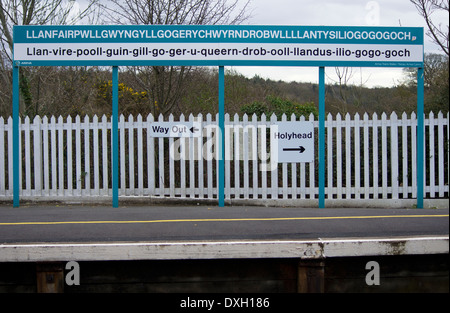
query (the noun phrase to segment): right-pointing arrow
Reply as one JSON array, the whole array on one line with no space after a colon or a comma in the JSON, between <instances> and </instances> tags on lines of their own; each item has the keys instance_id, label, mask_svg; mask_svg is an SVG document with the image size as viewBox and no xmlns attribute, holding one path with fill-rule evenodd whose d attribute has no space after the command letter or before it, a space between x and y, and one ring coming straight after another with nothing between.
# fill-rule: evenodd
<instances>
[{"instance_id":1,"label":"right-pointing arrow","mask_svg":"<svg viewBox=\"0 0 450 313\"><path fill-rule=\"evenodd\" d=\"M306 149L302 146L297 147L299 148L283 148L283 151L298 151L299 153L303 153Z\"/></svg>"}]
</instances>

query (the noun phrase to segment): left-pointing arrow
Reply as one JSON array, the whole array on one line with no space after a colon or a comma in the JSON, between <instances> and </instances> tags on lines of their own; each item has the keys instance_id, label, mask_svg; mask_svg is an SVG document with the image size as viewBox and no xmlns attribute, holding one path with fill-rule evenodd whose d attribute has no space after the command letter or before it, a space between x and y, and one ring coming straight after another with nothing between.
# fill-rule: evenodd
<instances>
[{"instance_id":1,"label":"left-pointing arrow","mask_svg":"<svg viewBox=\"0 0 450 313\"><path fill-rule=\"evenodd\" d=\"M191 127L190 130L192 133L199 131L199 129L194 127Z\"/></svg>"},{"instance_id":2,"label":"left-pointing arrow","mask_svg":"<svg viewBox=\"0 0 450 313\"><path fill-rule=\"evenodd\" d=\"M297 147L299 148L283 148L283 151L298 151L299 153L303 153L306 149L302 146Z\"/></svg>"}]
</instances>

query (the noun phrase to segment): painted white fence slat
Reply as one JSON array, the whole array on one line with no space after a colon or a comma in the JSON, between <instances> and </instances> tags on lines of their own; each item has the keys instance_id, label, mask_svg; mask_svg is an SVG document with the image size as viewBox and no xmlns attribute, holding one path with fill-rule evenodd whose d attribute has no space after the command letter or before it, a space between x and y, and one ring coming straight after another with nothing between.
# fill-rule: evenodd
<instances>
[{"instance_id":1,"label":"painted white fence slat","mask_svg":"<svg viewBox=\"0 0 450 313\"><path fill-rule=\"evenodd\" d=\"M387 117L385 113L383 113L381 117L381 122L382 130L381 134L382 138L381 141L382 147L381 151L382 161L382 198L385 199L387 198L388 190L387 191L388 185L388 180L387 173L388 175L387 148L387 143L388 145L387 136Z\"/></svg>"},{"instance_id":2,"label":"painted white fence slat","mask_svg":"<svg viewBox=\"0 0 450 313\"><path fill-rule=\"evenodd\" d=\"M24 193L24 195L25 195L31 196L31 166L30 137L31 133L30 128L30 120L28 116L25 119L24 129L25 133L25 168L26 166L25 173L25 177L26 189Z\"/></svg>"},{"instance_id":3,"label":"painted white fence slat","mask_svg":"<svg viewBox=\"0 0 450 313\"><path fill-rule=\"evenodd\" d=\"M199 126L202 132L202 135L197 139L198 141L197 153L198 157L198 180L199 198L203 198L205 197L204 186L204 154L203 156L204 150L203 151L204 146L203 137L205 135L204 128L204 124L203 115L199 113L198 120L200 124Z\"/></svg>"},{"instance_id":4,"label":"painted white fence slat","mask_svg":"<svg viewBox=\"0 0 450 313\"><path fill-rule=\"evenodd\" d=\"M43 157L41 166L43 166L43 180L42 195L49 196L50 194L50 175L49 170L50 166L49 165L50 161L49 154L49 129L48 118L49 117L45 116L42 119L42 142L43 150L42 157Z\"/></svg>"},{"instance_id":5,"label":"painted white fence slat","mask_svg":"<svg viewBox=\"0 0 450 313\"><path fill-rule=\"evenodd\" d=\"M346 199L350 199L351 197L351 178L352 174L351 167L352 162L351 157L351 119L350 114L346 113L345 126L345 133L346 137L345 141L346 153L345 152L346 160L346 188L345 186L346 192Z\"/></svg>"},{"instance_id":6,"label":"painted white fence slat","mask_svg":"<svg viewBox=\"0 0 450 313\"><path fill-rule=\"evenodd\" d=\"M429 141L428 148L429 154L427 158L425 159L429 161L429 187L430 197L434 198L435 196L435 158L435 132L434 113L430 111L429 120L428 118L429 124Z\"/></svg>"},{"instance_id":7,"label":"painted white fence slat","mask_svg":"<svg viewBox=\"0 0 450 313\"><path fill-rule=\"evenodd\" d=\"M91 156L90 149L90 121L89 116L86 116L84 120L84 128L83 126L84 132L84 173L83 171L85 195L90 196L91 194L91 172L90 159L91 161L90 154Z\"/></svg>"},{"instance_id":8,"label":"painted white fence slat","mask_svg":"<svg viewBox=\"0 0 450 313\"><path fill-rule=\"evenodd\" d=\"M153 114L149 114L147 117L147 121L146 125L147 131L147 170L149 195L154 197L155 193L155 156L154 141L154 137L151 137L150 134L151 124L154 120Z\"/></svg>"},{"instance_id":9,"label":"painted white fence slat","mask_svg":"<svg viewBox=\"0 0 450 313\"><path fill-rule=\"evenodd\" d=\"M364 154L363 160L364 164L364 198L367 199L369 198L370 190L369 166L369 158L370 160L369 151L369 117L367 113L366 112L363 116L363 136L364 146L363 150Z\"/></svg>"},{"instance_id":10,"label":"painted white fence slat","mask_svg":"<svg viewBox=\"0 0 450 313\"><path fill-rule=\"evenodd\" d=\"M299 190L298 185L298 177L300 177L300 194L302 195L302 189L303 185L301 183L302 183L302 179L304 176L304 165L306 164L302 163L301 162L299 171L300 170L299 174L297 174L297 170L298 168L296 163L292 163L290 164L291 170L291 185L290 194L293 199L296 199ZM293 122L297 120L295 114L291 114L291 121ZM305 121L303 115L300 121ZM302 167L303 164L303 169Z\"/></svg>"},{"instance_id":11,"label":"painted white fence slat","mask_svg":"<svg viewBox=\"0 0 450 313\"><path fill-rule=\"evenodd\" d=\"M13 187L13 165L12 161L13 157L12 146L12 141L13 135L12 137L13 127L13 121L11 117L8 118L8 123L7 127L8 131L8 175L9 188L9 191L7 195L12 195ZM20 173L19 177L20 183L21 181L22 172L20 169ZM19 136L19 143L19 147L21 147L21 140L20 138L23 136ZM22 127L20 122L19 129L23 128ZM19 160L20 165L19 169L21 168L21 161ZM21 154L21 149L19 149L19 154ZM20 189L22 189L21 186Z\"/></svg>"},{"instance_id":12,"label":"painted white fence slat","mask_svg":"<svg viewBox=\"0 0 450 313\"><path fill-rule=\"evenodd\" d=\"M390 119L390 123L391 135L390 137L391 141L391 145L390 149L391 153L391 175L392 197L394 199L398 199L398 190L399 174L398 167L399 163L398 158L398 126L397 122L398 120L397 116L395 112L392 112Z\"/></svg>"},{"instance_id":13,"label":"painted white fence slat","mask_svg":"<svg viewBox=\"0 0 450 313\"><path fill-rule=\"evenodd\" d=\"M281 168L282 166L282 187L281 185L282 193L282 198L285 199L286 199L288 195L288 191L287 184L288 186L287 168L288 163L282 163ZM282 117L282 121L285 122L286 122L287 119L285 114L283 114Z\"/></svg>"},{"instance_id":14,"label":"painted white fence slat","mask_svg":"<svg viewBox=\"0 0 450 313\"><path fill-rule=\"evenodd\" d=\"M309 164L309 183L310 195L310 199L314 199L315 197L316 192L315 175L315 162L313 162ZM311 114L310 115L309 121L314 123L314 126L317 131L318 128L318 121L314 121L314 116L315 115ZM316 134L319 132L315 131L315 135Z\"/></svg>"},{"instance_id":15,"label":"painted white fence slat","mask_svg":"<svg viewBox=\"0 0 450 313\"><path fill-rule=\"evenodd\" d=\"M177 138L178 143L176 146L179 148L174 151L178 156L179 161L180 165L180 184L181 192L180 190L181 197L185 198L186 196L186 166L187 152L188 146L186 142L186 138L179 138L178 140ZM185 118L183 114L180 117L180 122L185 122ZM175 154L172 154L173 159Z\"/></svg>"},{"instance_id":16,"label":"painted white fence slat","mask_svg":"<svg viewBox=\"0 0 450 313\"><path fill-rule=\"evenodd\" d=\"M73 141L73 133L72 128L73 126L72 121L72 117L68 115L67 122L67 130L66 134L67 136L66 140L67 154L67 183L68 187L67 188L68 194L69 196L73 196L73 151L72 147ZM103 145L104 149L106 148L107 150L107 145Z\"/></svg>"},{"instance_id":17,"label":"painted white fence slat","mask_svg":"<svg viewBox=\"0 0 450 313\"><path fill-rule=\"evenodd\" d=\"M107 118L104 114L102 117L101 129L102 133L102 149L103 147L102 156L102 166L103 172L102 191L103 195L107 196L108 194L108 184L109 178L108 180L109 175L108 166L108 135L107 137L108 131L108 125Z\"/></svg>"},{"instance_id":18,"label":"painted white fence slat","mask_svg":"<svg viewBox=\"0 0 450 313\"><path fill-rule=\"evenodd\" d=\"M128 150L127 154L128 160L128 173L129 185L128 187L129 195L134 195L135 189L135 166L134 162L135 156L134 158L135 153L134 144L134 119L132 115L129 115L127 124L128 134Z\"/></svg>"},{"instance_id":19,"label":"painted white fence slat","mask_svg":"<svg viewBox=\"0 0 450 313\"><path fill-rule=\"evenodd\" d=\"M230 118L229 114L225 114L224 120L225 124L225 147L230 147L227 149L225 149L225 177L231 178L231 162L233 158L233 150L232 146L233 138L233 131L232 133L233 128L230 123ZM231 179L225 179L225 199L230 200L232 195L231 186L232 186ZM199 166L204 163L199 161ZM201 140L201 138L198 139Z\"/></svg>"},{"instance_id":20,"label":"painted white fence slat","mask_svg":"<svg viewBox=\"0 0 450 313\"><path fill-rule=\"evenodd\" d=\"M138 172L137 170L138 178L138 189L137 196L143 196L144 192L144 163L143 156L144 158L143 145L143 122L142 115L139 114L137 120L137 140L138 150L137 148L138 154Z\"/></svg>"},{"instance_id":21,"label":"painted white fence slat","mask_svg":"<svg viewBox=\"0 0 450 313\"><path fill-rule=\"evenodd\" d=\"M77 115L76 118L75 126L76 148L76 173L75 177L76 181L76 191L75 195L77 196L81 196L81 188L83 176L81 169L81 120L79 115Z\"/></svg>"},{"instance_id":22,"label":"painted white fence slat","mask_svg":"<svg viewBox=\"0 0 450 313\"><path fill-rule=\"evenodd\" d=\"M278 199L278 164L271 162L273 166L271 166L271 199ZM271 139L272 137L272 125L273 125L277 122L277 118L275 114L272 114L270 121L271 123ZM275 148L271 146L271 151Z\"/></svg>"},{"instance_id":23,"label":"painted white fence slat","mask_svg":"<svg viewBox=\"0 0 450 313\"><path fill-rule=\"evenodd\" d=\"M337 181L336 185L337 189L337 199L342 199L343 192L342 177L342 119L341 114L338 113L336 117L336 173Z\"/></svg>"},{"instance_id":24,"label":"painted white fence slat","mask_svg":"<svg viewBox=\"0 0 450 313\"><path fill-rule=\"evenodd\" d=\"M402 183L402 192L403 198L407 198L408 196L408 139L407 141L408 134L407 129L408 131L408 123L407 114L403 112L402 117L402 123L401 121L402 129Z\"/></svg>"},{"instance_id":25,"label":"painted white fence slat","mask_svg":"<svg viewBox=\"0 0 450 313\"><path fill-rule=\"evenodd\" d=\"M379 193L378 189L379 183L379 175L378 177L379 169L379 165L378 144L379 144L378 137L378 133L379 125L378 116L375 112L372 117L372 138L373 160L372 164L373 168L372 174L373 172L373 196L374 200L379 198Z\"/></svg>"},{"instance_id":26,"label":"painted white fence slat","mask_svg":"<svg viewBox=\"0 0 450 313\"><path fill-rule=\"evenodd\" d=\"M260 142L260 153L259 157L261 161L260 167L261 175L261 189L262 199L266 200L268 195L267 178L267 174L269 170L272 160L269 156L267 149L267 135L266 137L267 129L267 118L265 114L262 114L261 119L261 125L259 134Z\"/></svg>"},{"instance_id":27,"label":"painted white fence slat","mask_svg":"<svg viewBox=\"0 0 450 313\"><path fill-rule=\"evenodd\" d=\"M4 118L0 116L0 157L1 155L0 162L0 195L5 197L6 193L6 182L4 173L6 173L5 170L5 162L7 158L2 156L7 156L4 150L5 146L4 138L5 134L5 129Z\"/></svg>"},{"instance_id":28,"label":"painted white fence slat","mask_svg":"<svg viewBox=\"0 0 450 313\"><path fill-rule=\"evenodd\" d=\"M329 194L333 193L333 180L334 174L333 167L334 169L333 158L333 140L334 136L333 135L333 128L334 128L332 115L330 113L327 115L326 126L325 125L326 129L327 142L326 146L327 154L326 168L327 176L327 181L325 194L329 195Z\"/></svg>"},{"instance_id":29,"label":"painted white fence slat","mask_svg":"<svg viewBox=\"0 0 450 313\"><path fill-rule=\"evenodd\" d=\"M415 179L417 176L417 153L416 155L417 147L417 121L416 114L413 112L411 115L411 145L412 167L412 197L415 198L417 197L417 180Z\"/></svg>"},{"instance_id":30,"label":"painted white fence slat","mask_svg":"<svg viewBox=\"0 0 450 313\"><path fill-rule=\"evenodd\" d=\"M187 150L185 155L187 159L186 158L185 162L188 163L189 172L189 186L187 189L187 194L191 197L195 197L195 161L200 159L196 157L196 153L197 151L196 146L198 143L197 139L192 136L191 136L187 139L188 143L188 144L186 148ZM190 113L188 120L191 124L193 124L195 120L194 116Z\"/></svg>"},{"instance_id":31,"label":"painted white fence slat","mask_svg":"<svg viewBox=\"0 0 450 313\"><path fill-rule=\"evenodd\" d=\"M120 115L118 124L119 132L119 160L120 186L119 188L121 195L128 195L127 193L129 190L126 185L126 179L127 175L126 166L126 148L125 135L127 127L125 125L125 119L124 115Z\"/></svg>"},{"instance_id":32,"label":"painted white fence slat","mask_svg":"<svg viewBox=\"0 0 450 313\"><path fill-rule=\"evenodd\" d=\"M354 144L354 185L355 183L354 190L355 198L359 200L361 195L360 184L361 180L360 179L361 168L360 164L361 156L360 133L360 117L358 113L355 115L354 122L355 123L354 130L354 139L355 137Z\"/></svg>"},{"instance_id":33,"label":"painted white fence slat","mask_svg":"<svg viewBox=\"0 0 450 313\"><path fill-rule=\"evenodd\" d=\"M93 118L93 142L94 146L93 151L93 159L94 177L93 175L94 181L94 190L93 195L98 196L100 195L100 174L99 176L100 169L100 165L99 152L100 148L99 143L99 134L98 132L99 128L98 117L96 114Z\"/></svg>"},{"instance_id":34,"label":"painted white fence slat","mask_svg":"<svg viewBox=\"0 0 450 313\"><path fill-rule=\"evenodd\" d=\"M444 178L444 172L445 168L444 159L445 161L444 152L444 145L438 145L438 179L439 197L444 197L444 183L445 185ZM442 112L439 112L438 117L437 126L438 124L438 142L443 142L445 141L444 136L444 118Z\"/></svg>"}]
</instances>

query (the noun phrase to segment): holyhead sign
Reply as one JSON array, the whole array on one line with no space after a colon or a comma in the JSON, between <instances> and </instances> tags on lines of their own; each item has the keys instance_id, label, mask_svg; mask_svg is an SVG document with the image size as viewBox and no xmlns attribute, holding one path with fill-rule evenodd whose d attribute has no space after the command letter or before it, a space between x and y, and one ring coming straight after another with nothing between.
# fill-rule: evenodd
<instances>
[{"instance_id":1,"label":"holyhead sign","mask_svg":"<svg viewBox=\"0 0 450 313\"><path fill-rule=\"evenodd\" d=\"M14 59L20 66L57 65L156 65L259 66L263 65L276 66L356 66L385 67L417 67L423 65L423 29L404 27L342 27L320 26L217 26L138 25L134 26L14 26Z\"/></svg>"}]
</instances>

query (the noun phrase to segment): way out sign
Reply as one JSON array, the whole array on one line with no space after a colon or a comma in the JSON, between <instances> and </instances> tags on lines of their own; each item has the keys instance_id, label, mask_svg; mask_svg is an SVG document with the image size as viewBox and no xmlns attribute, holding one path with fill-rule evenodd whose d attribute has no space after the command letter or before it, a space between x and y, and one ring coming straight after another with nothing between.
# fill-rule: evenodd
<instances>
[{"instance_id":1,"label":"way out sign","mask_svg":"<svg viewBox=\"0 0 450 313\"><path fill-rule=\"evenodd\" d=\"M200 137L202 133L200 123L196 122L155 122L151 124L149 131L150 131L150 137L182 138L191 137Z\"/></svg>"},{"instance_id":2,"label":"way out sign","mask_svg":"<svg viewBox=\"0 0 450 313\"><path fill-rule=\"evenodd\" d=\"M314 162L314 126L313 122L279 122L271 126L271 136L272 156L273 160L277 160L278 163L303 163Z\"/></svg>"}]
</instances>

